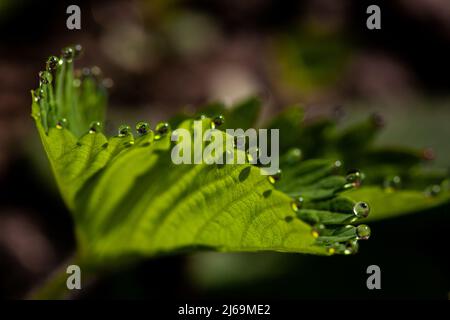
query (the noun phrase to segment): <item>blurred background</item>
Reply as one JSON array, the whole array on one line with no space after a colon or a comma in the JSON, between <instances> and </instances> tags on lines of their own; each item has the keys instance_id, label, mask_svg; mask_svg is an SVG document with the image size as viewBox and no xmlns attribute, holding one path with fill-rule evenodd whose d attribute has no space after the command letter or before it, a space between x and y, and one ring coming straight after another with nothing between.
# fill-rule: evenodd
<instances>
[{"instance_id":1,"label":"blurred background","mask_svg":"<svg viewBox=\"0 0 450 320\"><path fill-rule=\"evenodd\" d=\"M343 110L343 123L350 123L375 111L385 116L387 126L376 143L393 145L400 144L419 148L432 147L436 155L435 166L450 166L450 106L450 2L446 0L397 0L383 1L343 0L248 0L50 1L0 0L0 298L22 298L73 253L75 243L71 217L60 198L30 115L30 90L38 86L38 72L43 69L47 56L58 54L63 46L76 43L83 44L86 53L77 63L80 67L98 65L111 84L107 128L117 128L119 120L134 123L142 119L154 124L183 110L192 111L209 101L220 100L230 105L250 95L258 95L263 100L265 117L280 111L285 105L302 104L306 109L306 120ZM450 228L449 207L372 224L373 237L362 245L359 255L347 257L319 257L291 254L231 254L201 253L166 257L147 261L104 277L83 290L79 298L281 298L449 298L450 284L449 242ZM369 291L366 287L366 267L371 264L380 265L382 272L382 290ZM366 9L371 3L381 6L381 30L368 30ZM72 3L81 7L81 30L68 30L66 9Z\"/></svg>"}]
</instances>

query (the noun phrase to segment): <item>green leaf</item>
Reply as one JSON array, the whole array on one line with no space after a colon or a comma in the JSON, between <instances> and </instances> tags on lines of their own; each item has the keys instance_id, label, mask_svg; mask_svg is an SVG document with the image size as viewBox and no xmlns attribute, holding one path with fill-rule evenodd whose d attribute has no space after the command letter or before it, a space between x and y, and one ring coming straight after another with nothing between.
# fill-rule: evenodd
<instances>
[{"instance_id":1,"label":"green leaf","mask_svg":"<svg viewBox=\"0 0 450 320\"><path fill-rule=\"evenodd\" d=\"M78 257L94 268L105 266L111 261L122 263L141 257L149 257L186 250L209 249L220 251L273 251L330 254L329 247L341 241L355 240L357 236L354 232L343 237L336 225L355 220L352 211L353 202L339 198L338 194L345 189L346 179L333 172L334 165L327 160L290 165L278 190L274 186L275 178L262 175L261 169L251 164L209 165L204 163L193 165L175 165L171 159L172 143L170 126L161 123L153 131L144 123L138 123L138 135L134 137L128 127L121 127L118 135L108 137L102 132L105 110L105 90L100 79L91 72L74 73L71 61L60 57L53 83L41 83L40 88L32 93L32 113L62 195L74 218L78 243ZM256 122L261 106L259 99L249 98L229 110L220 104L209 105L202 113L201 121L204 129L211 128L216 116L225 115L226 123L216 123L222 128L249 128ZM189 129L193 137L193 119L183 115L171 122L179 128ZM324 241L311 224L320 224L330 240ZM298 193L304 194L306 200L303 208L295 198ZM245 151L234 149L235 155L241 154L246 159ZM308 218L308 213L316 217L315 222ZM41 94L42 90L51 94Z\"/></svg>"}]
</instances>

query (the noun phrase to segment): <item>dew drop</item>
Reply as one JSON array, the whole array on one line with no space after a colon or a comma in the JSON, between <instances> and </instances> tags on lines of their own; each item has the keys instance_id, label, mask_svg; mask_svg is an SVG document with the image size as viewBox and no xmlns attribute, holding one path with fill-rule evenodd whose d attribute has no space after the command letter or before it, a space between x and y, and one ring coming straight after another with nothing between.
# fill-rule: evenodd
<instances>
[{"instance_id":1,"label":"dew drop","mask_svg":"<svg viewBox=\"0 0 450 320\"><path fill-rule=\"evenodd\" d=\"M336 249L338 246L338 244L334 244L336 245L332 245L327 248L327 250L328 254L334 254L336 253Z\"/></svg>"},{"instance_id":2,"label":"dew drop","mask_svg":"<svg viewBox=\"0 0 450 320\"><path fill-rule=\"evenodd\" d=\"M118 136L121 137L129 136L131 133L131 127L127 125L121 125L118 130Z\"/></svg>"},{"instance_id":3,"label":"dew drop","mask_svg":"<svg viewBox=\"0 0 450 320\"><path fill-rule=\"evenodd\" d=\"M214 129L217 127L219 127L224 124L225 120L225 119L223 115L217 115L211 122L211 128Z\"/></svg>"},{"instance_id":4,"label":"dew drop","mask_svg":"<svg viewBox=\"0 0 450 320\"><path fill-rule=\"evenodd\" d=\"M353 187L359 187L361 184L362 179L362 175L360 171L358 170L352 170L348 172L346 178L347 183L351 185Z\"/></svg>"},{"instance_id":5,"label":"dew drop","mask_svg":"<svg viewBox=\"0 0 450 320\"><path fill-rule=\"evenodd\" d=\"M299 197L297 198L291 202L291 209L295 212L296 212L302 208L304 200L302 197Z\"/></svg>"},{"instance_id":6,"label":"dew drop","mask_svg":"<svg viewBox=\"0 0 450 320\"><path fill-rule=\"evenodd\" d=\"M67 127L67 124L68 122L66 118L61 118L63 119L58 120L56 124L56 128L58 129L62 129Z\"/></svg>"},{"instance_id":7,"label":"dew drop","mask_svg":"<svg viewBox=\"0 0 450 320\"><path fill-rule=\"evenodd\" d=\"M56 69L59 64L60 59L58 57L54 56L50 56L47 61L46 64L46 69L48 72L52 72L56 70Z\"/></svg>"},{"instance_id":8,"label":"dew drop","mask_svg":"<svg viewBox=\"0 0 450 320\"><path fill-rule=\"evenodd\" d=\"M95 121L91 123L89 129L89 133L92 134L96 133L101 131L101 127L102 127L100 122L96 121Z\"/></svg>"},{"instance_id":9,"label":"dew drop","mask_svg":"<svg viewBox=\"0 0 450 320\"><path fill-rule=\"evenodd\" d=\"M39 72L39 78L40 84L48 84L52 82L52 74L48 71L43 71Z\"/></svg>"},{"instance_id":10,"label":"dew drop","mask_svg":"<svg viewBox=\"0 0 450 320\"><path fill-rule=\"evenodd\" d=\"M277 182L281 179L281 169L279 169L275 174L271 175L268 176L268 179L271 184L275 184Z\"/></svg>"},{"instance_id":11,"label":"dew drop","mask_svg":"<svg viewBox=\"0 0 450 320\"><path fill-rule=\"evenodd\" d=\"M370 212L370 208L368 204L365 202L357 202L353 208L353 212L357 218L364 218L368 216Z\"/></svg>"},{"instance_id":12,"label":"dew drop","mask_svg":"<svg viewBox=\"0 0 450 320\"><path fill-rule=\"evenodd\" d=\"M62 55L65 60L70 63L74 59L75 55L75 51L73 47L67 47L62 50Z\"/></svg>"},{"instance_id":13,"label":"dew drop","mask_svg":"<svg viewBox=\"0 0 450 320\"><path fill-rule=\"evenodd\" d=\"M346 255L355 254L358 252L359 246L358 241L356 240L350 240L345 244L345 248L343 253Z\"/></svg>"},{"instance_id":14,"label":"dew drop","mask_svg":"<svg viewBox=\"0 0 450 320\"><path fill-rule=\"evenodd\" d=\"M285 221L289 223L290 222L294 219L293 218L292 216L286 216L285 219Z\"/></svg>"},{"instance_id":15,"label":"dew drop","mask_svg":"<svg viewBox=\"0 0 450 320\"><path fill-rule=\"evenodd\" d=\"M35 97L34 99L37 103L38 102L44 98L45 98L45 91L41 88L40 88L35 91Z\"/></svg>"},{"instance_id":16,"label":"dew drop","mask_svg":"<svg viewBox=\"0 0 450 320\"><path fill-rule=\"evenodd\" d=\"M370 235L371 235L371 231L370 227L364 224L363 224L356 226L356 231L357 239L360 240L365 240L369 239Z\"/></svg>"},{"instance_id":17,"label":"dew drop","mask_svg":"<svg viewBox=\"0 0 450 320\"><path fill-rule=\"evenodd\" d=\"M149 123L140 121L136 125L136 131L140 136L148 134L150 130L150 126Z\"/></svg>"},{"instance_id":18,"label":"dew drop","mask_svg":"<svg viewBox=\"0 0 450 320\"><path fill-rule=\"evenodd\" d=\"M159 140L165 136L167 135L171 128L170 127L169 123L166 122L162 122L156 125L155 130L156 134L154 138L155 140Z\"/></svg>"}]
</instances>

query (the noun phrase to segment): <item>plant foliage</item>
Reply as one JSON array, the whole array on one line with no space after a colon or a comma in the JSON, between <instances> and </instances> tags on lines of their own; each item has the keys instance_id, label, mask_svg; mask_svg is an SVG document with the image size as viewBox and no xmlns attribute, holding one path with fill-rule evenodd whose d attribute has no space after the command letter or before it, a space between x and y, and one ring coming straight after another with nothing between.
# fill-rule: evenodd
<instances>
[{"instance_id":1,"label":"plant foliage","mask_svg":"<svg viewBox=\"0 0 450 320\"><path fill-rule=\"evenodd\" d=\"M137 123L135 135L128 125L121 126L116 134L105 134L104 128L107 92L97 68L74 71L73 63L82 48L77 46L64 49L61 57L49 57L45 71L40 73L40 87L32 92L32 114L63 198L73 215L78 243L77 257L94 268L100 268L112 261L122 263L136 259L181 251L207 249L222 251L282 251L325 255L356 253L359 239L368 239L371 230L365 225L358 225L361 221L386 218L439 205L449 201L448 177L445 172L428 172L423 170L424 154L413 150L374 147L372 142L381 126L378 116L341 131L331 118L304 124L302 108L288 108L262 127L280 129L281 175L268 177L261 175L257 165L174 165L170 158L170 151L173 144L170 140L171 130L180 127L192 130L192 122L200 116L181 114L151 129L146 122ZM203 127L210 127L217 115L222 115L226 122L216 129L256 127L262 105L257 98L250 98L229 110L219 103L209 104L201 110ZM361 169L345 172L344 167Z\"/></svg>"}]
</instances>

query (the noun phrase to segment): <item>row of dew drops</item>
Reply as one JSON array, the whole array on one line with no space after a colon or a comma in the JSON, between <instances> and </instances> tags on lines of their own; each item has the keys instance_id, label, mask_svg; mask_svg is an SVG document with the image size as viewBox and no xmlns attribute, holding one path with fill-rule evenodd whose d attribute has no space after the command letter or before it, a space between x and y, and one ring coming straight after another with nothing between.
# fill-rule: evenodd
<instances>
[{"instance_id":1,"label":"row of dew drops","mask_svg":"<svg viewBox=\"0 0 450 320\"><path fill-rule=\"evenodd\" d=\"M152 130L150 124L144 121L139 121L135 126L135 130L137 135L141 137L146 136L151 136L153 140L159 140L168 135L171 131L171 125L167 122L159 122L156 126L154 130ZM119 125L117 137L123 138L132 136L133 132L132 128L128 124ZM89 128L88 133L92 134L97 133L102 131L102 125L100 121L95 121L90 124ZM210 127L214 129L220 126L224 123L224 118L221 114L212 119ZM64 118L57 122L56 127L58 129L62 129L67 127L68 121ZM133 140L127 141L130 145L135 144Z\"/></svg>"},{"instance_id":2,"label":"row of dew drops","mask_svg":"<svg viewBox=\"0 0 450 320\"><path fill-rule=\"evenodd\" d=\"M343 254L347 255L356 253L359 247L358 240L365 240L369 239L371 232L370 227L364 224L360 224L356 228L351 225L347 225L343 228L348 229L355 228L355 239L348 240L344 243L337 242L331 243L327 241L326 246L328 254ZM360 201L355 204L352 211L354 216L351 220L351 222L368 217L370 211L370 207L366 202ZM357 170L351 170L346 177L346 184L344 185L344 189L356 188L360 186L363 177L361 172ZM315 239L319 239L326 229L324 224L319 223L312 226L311 234ZM302 208L304 201L303 197L300 196L292 200L291 204L291 208L294 212L298 212ZM270 183L274 184L281 179L281 169L276 174L268 178ZM293 149L289 152L300 160L301 150L294 148L298 150ZM342 165L340 161L336 161L334 164L335 167L339 167ZM291 221L293 217L288 217L287 222Z\"/></svg>"},{"instance_id":3,"label":"row of dew drops","mask_svg":"<svg viewBox=\"0 0 450 320\"><path fill-rule=\"evenodd\" d=\"M50 85L55 77L57 68L62 66L65 61L69 63L81 57L83 53L83 47L79 44L67 47L62 50L62 54L60 58L56 56L51 56L47 59L45 70L39 72L38 76L39 80L39 88L35 90L34 101L39 102L46 97L46 92L43 87L46 85ZM113 85L112 79L104 77L103 78L101 69L97 65L89 68L78 69L74 71L73 87L80 87L83 79L89 77L95 80L97 84L99 84L107 89L111 88ZM67 126L68 122L66 118L58 119L56 126L59 130ZM89 131L95 132L101 127L98 122L92 122Z\"/></svg>"},{"instance_id":4,"label":"row of dew drops","mask_svg":"<svg viewBox=\"0 0 450 320\"><path fill-rule=\"evenodd\" d=\"M62 55L61 59L56 56L51 56L47 59L46 66L46 70L38 72L40 88L36 92L35 97L35 101L38 102L45 97L45 91L42 87L42 85L46 85L52 83L55 73L58 67L62 65L64 61L71 62L79 58L83 54L83 49L81 45L77 44L77 45L67 47L62 50ZM101 70L97 67L92 67L92 75L95 75L95 72ZM105 84L109 83L109 81L104 81ZM77 82L74 82L75 87ZM85 69L88 70L88 68Z\"/></svg>"},{"instance_id":5,"label":"row of dew drops","mask_svg":"<svg viewBox=\"0 0 450 320\"><path fill-rule=\"evenodd\" d=\"M152 135L152 139L159 140L168 134L171 130L170 124L166 122L162 122L158 123L153 131L150 126L148 122L141 121L136 124L135 128L137 135L142 137L148 135ZM124 124L119 126L117 135L119 138L123 138L132 136L132 128L128 125ZM88 133L93 134L98 133L102 131L102 126L101 122L97 121L93 121L89 127ZM67 119L61 119L56 125L56 129L62 129L66 128L68 123ZM129 139L128 144L133 145L134 141Z\"/></svg>"},{"instance_id":6,"label":"row of dew drops","mask_svg":"<svg viewBox=\"0 0 450 320\"><path fill-rule=\"evenodd\" d=\"M47 85L52 83L56 69L64 63L64 61L71 62L79 58L82 54L83 50L81 45L78 44L73 46L67 47L62 50L62 57L50 56L46 63L46 70L39 72L39 82L40 86L35 95L35 101L38 102L45 97L45 91L42 87L42 85ZM108 78L101 79L101 69L96 66L89 68L84 68L81 70L75 70L75 76L73 81L73 85L78 88L81 84L81 78L92 77L97 80L101 80L101 84L106 88L112 87L112 80ZM166 122L160 122L155 128L154 140L159 140L170 132L170 125ZM136 133L141 137L153 132L150 128L149 123L141 121L136 124ZM129 125L121 125L118 130L118 136L123 137L132 136L132 130ZM94 121L90 124L88 132L92 134L102 131L102 124L98 121ZM63 129L68 127L68 121L65 117L57 121L56 126L57 129ZM223 122L223 117L220 116L215 119L215 123L219 125ZM128 143L133 144L132 140Z\"/></svg>"}]
</instances>

